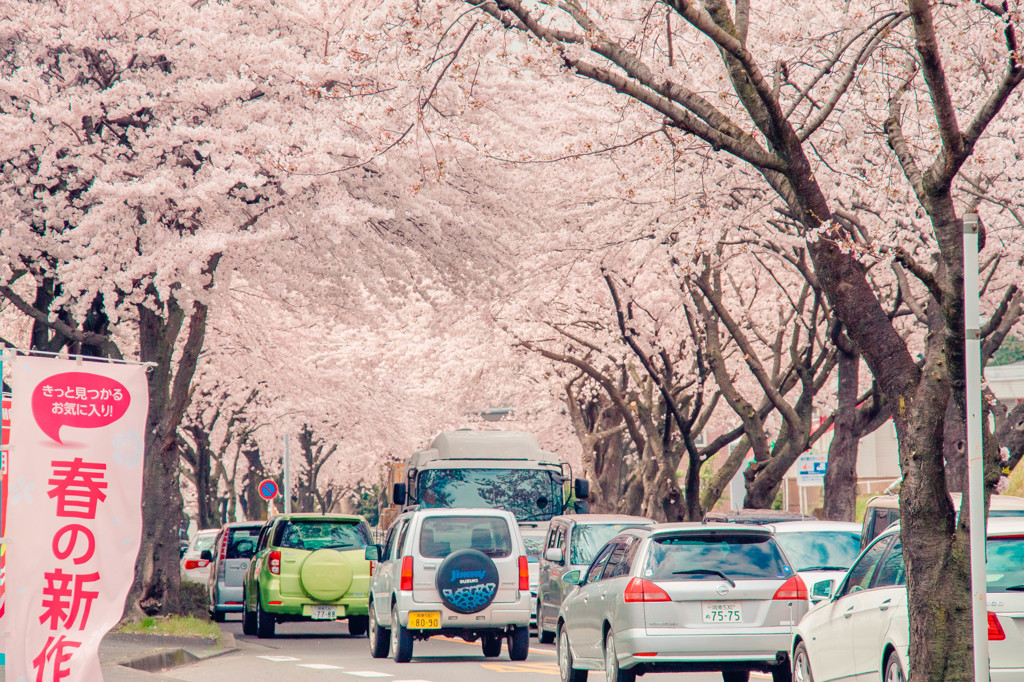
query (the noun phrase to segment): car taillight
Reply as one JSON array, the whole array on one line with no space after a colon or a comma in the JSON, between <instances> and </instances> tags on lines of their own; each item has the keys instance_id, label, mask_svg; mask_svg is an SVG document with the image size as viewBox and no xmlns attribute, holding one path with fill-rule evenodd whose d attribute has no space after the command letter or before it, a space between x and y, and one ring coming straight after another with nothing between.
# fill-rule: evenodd
<instances>
[{"instance_id":1,"label":"car taillight","mask_svg":"<svg viewBox=\"0 0 1024 682\"><path fill-rule=\"evenodd\" d=\"M1006 637L1003 629L996 614L992 612L987 612L988 622L988 639L991 641L1000 641L1005 640Z\"/></svg>"},{"instance_id":2,"label":"car taillight","mask_svg":"<svg viewBox=\"0 0 1024 682\"><path fill-rule=\"evenodd\" d=\"M208 566L209 562L208 560L201 560L190 559L185 561L185 570L191 570Z\"/></svg>"},{"instance_id":3,"label":"car taillight","mask_svg":"<svg viewBox=\"0 0 1024 682\"><path fill-rule=\"evenodd\" d=\"M280 575L281 565L281 553L277 549L270 552L268 559L268 567L271 574Z\"/></svg>"},{"instance_id":4,"label":"car taillight","mask_svg":"<svg viewBox=\"0 0 1024 682\"><path fill-rule=\"evenodd\" d=\"M369 573L371 577L374 575L376 565L377 561L370 561L369 564Z\"/></svg>"},{"instance_id":5,"label":"car taillight","mask_svg":"<svg viewBox=\"0 0 1024 682\"><path fill-rule=\"evenodd\" d=\"M785 582L776 592L773 597L774 600L788 600L792 599L801 600L808 600L808 593L806 585L798 575L794 575Z\"/></svg>"},{"instance_id":6,"label":"car taillight","mask_svg":"<svg viewBox=\"0 0 1024 682\"><path fill-rule=\"evenodd\" d=\"M528 560L526 556L520 556L518 561L519 577L519 590L524 591L529 591L529 581Z\"/></svg>"},{"instance_id":7,"label":"car taillight","mask_svg":"<svg viewBox=\"0 0 1024 682\"><path fill-rule=\"evenodd\" d=\"M226 530L222 532L219 556L218 576L222 578L224 577L226 569L226 564L225 564L228 542L229 531Z\"/></svg>"},{"instance_id":8,"label":"car taillight","mask_svg":"<svg viewBox=\"0 0 1024 682\"><path fill-rule=\"evenodd\" d=\"M634 577L627 585L625 589L623 598L625 602L662 602L671 601L670 596L661 588L651 581L638 577Z\"/></svg>"},{"instance_id":9,"label":"car taillight","mask_svg":"<svg viewBox=\"0 0 1024 682\"><path fill-rule=\"evenodd\" d=\"M413 588L413 560L412 556L407 556L403 559L400 576L400 591L411 591Z\"/></svg>"}]
</instances>

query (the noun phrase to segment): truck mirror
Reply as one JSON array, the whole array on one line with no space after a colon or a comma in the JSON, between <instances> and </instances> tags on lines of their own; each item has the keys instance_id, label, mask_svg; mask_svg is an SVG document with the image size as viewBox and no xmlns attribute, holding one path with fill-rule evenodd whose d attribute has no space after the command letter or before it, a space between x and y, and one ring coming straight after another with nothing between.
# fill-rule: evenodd
<instances>
[{"instance_id":1,"label":"truck mirror","mask_svg":"<svg viewBox=\"0 0 1024 682\"><path fill-rule=\"evenodd\" d=\"M405 505L407 494L406 484L402 483L395 483L393 486L393 491L392 500L395 505Z\"/></svg>"},{"instance_id":2,"label":"truck mirror","mask_svg":"<svg viewBox=\"0 0 1024 682\"><path fill-rule=\"evenodd\" d=\"M574 484L575 496L577 500L586 500L589 496L589 483L586 479L576 478Z\"/></svg>"},{"instance_id":3,"label":"truck mirror","mask_svg":"<svg viewBox=\"0 0 1024 682\"><path fill-rule=\"evenodd\" d=\"M574 503L574 510L576 514L588 514L590 510L589 502L585 501L578 501Z\"/></svg>"}]
</instances>

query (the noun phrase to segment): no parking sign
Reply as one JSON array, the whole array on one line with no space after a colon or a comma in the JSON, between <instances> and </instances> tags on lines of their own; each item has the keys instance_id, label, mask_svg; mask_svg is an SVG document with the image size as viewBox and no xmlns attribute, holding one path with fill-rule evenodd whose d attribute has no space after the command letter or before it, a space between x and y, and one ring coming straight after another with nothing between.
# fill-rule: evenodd
<instances>
[{"instance_id":1,"label":"no parking sign","mask_svg":"<svg viewBox=\"0 0 1024 682\"><path fill-rule=\"evenodd\" d=\"M273 479L264 479L259 485L259 493L262 498L268 502L274 499L278 494L278 485Z\"/></svg>"}]
</instances>

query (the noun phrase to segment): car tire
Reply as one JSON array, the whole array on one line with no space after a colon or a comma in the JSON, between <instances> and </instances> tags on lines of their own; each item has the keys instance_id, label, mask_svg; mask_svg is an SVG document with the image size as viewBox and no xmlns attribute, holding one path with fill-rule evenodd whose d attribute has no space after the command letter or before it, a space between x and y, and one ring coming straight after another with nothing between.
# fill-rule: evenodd
<instances>
[{"instance_id":1,"label":"car tire","mask_svg":"<svg viewBox=\"0 0 1024 682\"><path fill-rule=\"evenodd\" d=\"M386 658L388 656L390 643L390 633L387 629L379 625L376 617L374 604L371 602L369 607L368 626L368 635L371 657L378 659Z\"/></svg>"},{"instance_id":2,"label":"car tire","mask_svg":"<svg viewBox=\"0 0 1024 682\"><path fill-rule=\"evenodd\" d=\"M904 674L897 655L894 652L889 654L886 660L885 671L883 682L906 682L906 678Z\"/></svg>"},{"instance_id":3,"label":"car tire","mask_svg":"<svg viewBox=\"0 0 1024 682\"><path fill-rule=\"evenodd\" d=\"M797 682L813 682L813 675L806 646L802 641L797 646L794 652L792 674L791 679Z\"/></svg>"},{"instance_id":4,"label":"car tire","mask_svg":"<svg viewBox=\"0 0 1024 682\"><path fill-rule=\"evenodd\" d=\"M391 612L392 618L392 626L390 630L390 642L391 654L395 663L405 663L411 660L413 649L413 640L412 633L405 627L400 624L397 607L393 607Z\"/></svg>"},{"instance_id":5,"label":"car tire","mask_svg":"<svg viewBox=\"0 0 1024 682\"><path fill-rule=\"evenodd\" d=\"M537 619L538 639L539 643L546 644L554 643L556 635L555 633L544 629L542 617L542 609L543 605L542 601L538 598L537 607Z\"/></svg>"},{"instance_id":6,"label":"car tire","mask_svg":"<svg viewBox=\"0 0 1024 682\"><path fill-rule=\"evenodd\" d=\"M507 636L507 642L510 660L515 661L524 661L528 657L530 637L528 627L516 626Z\"/></svg>"},{"instance_id":7,"label":"car tire","mask_svg":"<svg viewBox=\"0 0 1024 682\"><path fill-rule=\"evenodd\" d=\"M564 626L560 626L558 633L557 657L561 682L587 682L589 671L574 668L574 660L569 643L568 635L565 630Z\"/></svg>"},{"instance_id":8,"label":"car tire","mask_svg":"<svg viewBox=\"0 0 1024 682\"><path fill-rule=\"evenodd\" d=\"M622 670L619 666L614 640L614 633L609 629L605 636L604 654L605 664L605 672L607 682L635 682L636 678L636 673L632 670Z\"/></svg>"},{"instance_id":9,"label":"car tire","mask_svg":"<svg viewBox=\"0 0 1024 682\"><path fill-rule=\"evenodd\" d=\"M256 613L249 611L247 607L248 603L247 595L243 597L243 606L242 629L243 634L249 636L253 636L257 634L257 626Z\"/></svg>"},{"instance_id":10,"label":"car tire","mask_svg":"<svg viewBox=\"0 0 1024 682\"><path fill-rule=\"evenodd\" d=\"M772 678L773 682L792 682L793 677L792 674L792 670L788 664L784 664L776 666L771 669Z\"/></svg>"},{"instance_id":11,"label":"car tire","mask_svg":"<svg viewBox=\"0 0 1024 682\"><path fill-rule=\"evenodd\" d=\"M257 606L256 617L257 624L256 633L257 637L262 639L275 637L276 624L273 615L264 611L262 607L262 601L257 587L257 597L256 602Z\"/></svg>"},{"instance_id":12,"label":"car tire","mask_svg":"<svg viewBox=\"0 0 1024 682\"><path fill-rule=\"evenodd\" d=\"M723 682L749 682L749 671L722 671Z\"/></svg>"},{"instance_id":13,"label":"car tire","mask_svg":"<svg viewBox=\"0 0 1024 682\"><path fill-rule=\"evenodd\" d=\"M348 626L349 634L354 637L361 637L366 635L368 630L368 616L348 616Z\"/></svg>"},{"instance_id":14,"label":"car tire","mask_svg":"<svg viewBox=\"0 0 1024 682\"><path fill-rule=\"evenodd\" d=\"M467 615L482 612L492 603L496 595L499 578L498 570L492 559L481 551L474 549L462 549L448 555L441 563L435 575L435 584L442 603L449 609L457 613ZM456 579L452 577L455 573L468 574L480 574L476 577Z\"/></svg>"},{"instance_id":15,"label":"car tire","mask_svg":"<svg viewBox=\"0 0 1024 682\"><path fill-rule=\"evenodd\" d=\"M482 651L484 656L488 658L494 658L499 656L501 652L501 637L497 635L483 635L481 638Z\"/></svg>"},{"instance_id":16,"label":"car tire","mask_svg":"<svg viewBox=\"0 0 1024 682\"><path fill-rule=\"evenodd\" d=\"M216 623L224 623L226 619L226 614L221 611L215 610L211 612L211 620Z\"/></svg>"}]
</instances>

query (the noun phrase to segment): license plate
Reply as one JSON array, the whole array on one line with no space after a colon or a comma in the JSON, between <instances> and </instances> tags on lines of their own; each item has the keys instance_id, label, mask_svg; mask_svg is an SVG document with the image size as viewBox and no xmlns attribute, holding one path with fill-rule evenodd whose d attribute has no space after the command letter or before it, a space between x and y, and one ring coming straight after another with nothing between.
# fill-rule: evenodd
<instances>
[{"instance_id":1,"label":"license plate","mask_svg":"<svg viewBox=\"0 0 1024 682\"><path fill-rule=\"evenodd\" d=\"M740 604L731 602L702 602L703 623L732 623L741 622Z\"/></svg>"},{"instance_id":2,"label":"license plate","mask_svg":"<svg viewBox=\"0 0 1024 682\"><path fill-rule=\"evenodd\" d=\"M311 618L315 620L335 620L337 617L337 606L311 605Z\"/></svg>"},{"instance_id":3,"label":"license plate","mask_svg":"<svg viewBox=\"0 0 1024 682\"><path fill-rule=\"evenodd\" d=\"M410 612L409 617L409 629L440 629L440 612Z\"/></svg>"}]
</instances>

